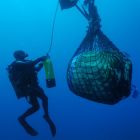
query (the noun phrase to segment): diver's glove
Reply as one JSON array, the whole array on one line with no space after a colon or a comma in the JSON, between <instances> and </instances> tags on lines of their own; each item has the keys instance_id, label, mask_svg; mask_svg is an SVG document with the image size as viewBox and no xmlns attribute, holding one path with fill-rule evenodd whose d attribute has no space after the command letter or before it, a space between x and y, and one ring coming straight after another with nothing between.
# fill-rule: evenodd
<instances>
[{"instance_id":1,"label":"diver's glove","mask_svg":"<svg viewBox=\"0 0 140 140\"><path fill-rule=\"evenodd\" d=\"M40 57L40 61L44 61L48 58L47 55L45 56Z\"/></svg>"}]
</instances>

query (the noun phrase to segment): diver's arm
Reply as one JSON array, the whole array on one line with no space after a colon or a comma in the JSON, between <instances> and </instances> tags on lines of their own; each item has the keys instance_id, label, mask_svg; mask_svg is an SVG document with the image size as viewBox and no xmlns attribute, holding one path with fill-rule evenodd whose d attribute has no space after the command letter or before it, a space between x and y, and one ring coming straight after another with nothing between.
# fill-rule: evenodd
<instances>
[{"instance_id":1,"label":"diver's arm","mask_svg":"<svg viewBox=\"0 0 140 140\"><path fill-rule=\"evenodd\" d=\"M38 63L46 60L47 56L43 56L41 57L40 57L33 61L33 65L39 64Z\"/></svg>"}]
</instances>

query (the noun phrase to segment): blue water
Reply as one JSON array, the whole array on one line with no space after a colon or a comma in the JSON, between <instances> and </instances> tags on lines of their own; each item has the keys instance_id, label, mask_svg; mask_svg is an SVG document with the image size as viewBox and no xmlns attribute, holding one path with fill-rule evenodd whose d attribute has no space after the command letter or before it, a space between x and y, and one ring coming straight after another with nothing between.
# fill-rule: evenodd
<instances>
[{"instance_id":1,"label":"blue water","mask_svg":"<svg viewBox=\"0 0 140 140\"><path fill-rule=\"evenodd\" d=\"M46 53L48 49L50 42L52 24L54 12L57 4L57 0L0 0L0 59L1 63L0 68L0 87L1 91L0 96L0 140L77 140L140 140L140 98L134 99L131 96L123 101L113 106L105 105L89 101L74 95L74 94L69 91L66 81L66 73L68 62L82 40L86 32L87 21L80 14L75 8L62 11L58 10L54 34L54 40L51 55L54 66L57 83L57 87L52 89L47 89L45 85L45 77L43 69L39 74L39 81L49 99L49 112L57 127L57 133L56 137L52 138L48 125L42 118L43 112L42 109L27 119L30 123L40 134L36 137L32 137L25 133L23 129L17 121L17 117L23 113L29 106L25 100L26 99L17 100L17 99L9 81L7 75L5 68L13 59L12 53L18 49L22 49L28 52L32 60ZM133 82L140 90L140 65L139 67L140 59L140 0L131 1L133 0L104 0L106 1L96 0L96 4L98 8L100 16L102 20L102 29L107 36L116 44L118 48L130 54L133 62Z\"/></svg>"}]
</instances>

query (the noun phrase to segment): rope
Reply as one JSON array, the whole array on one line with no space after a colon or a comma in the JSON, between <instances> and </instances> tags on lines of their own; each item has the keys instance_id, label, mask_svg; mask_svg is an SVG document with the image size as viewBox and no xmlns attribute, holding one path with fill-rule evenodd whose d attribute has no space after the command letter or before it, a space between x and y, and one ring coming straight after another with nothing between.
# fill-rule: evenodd
<instances>
[{"instance_id":1,"label":"rope","mask_svg":"<svg viewBox=\"0 0 140 140\"><path fill-rule=\"evenodd\" d=\"M83 11L82 10L78 5L75 5L78 11L88 20L89 20L88 15Z\"/></svg>"},{"instance_id":2,"label":"rope","mask_svg":"<svg viewBox=\"0 0 140 140\"><path fill-rule=\"evenodd\" d=\"M49 54L52 48L53 42L54 33L54 29L55 25L56 17L58 10L59 5L59 1L58 1L55 12L53 20L53 23L51 37L50 46L48 50L47 54Z\"/></svg>"}]
</instances>

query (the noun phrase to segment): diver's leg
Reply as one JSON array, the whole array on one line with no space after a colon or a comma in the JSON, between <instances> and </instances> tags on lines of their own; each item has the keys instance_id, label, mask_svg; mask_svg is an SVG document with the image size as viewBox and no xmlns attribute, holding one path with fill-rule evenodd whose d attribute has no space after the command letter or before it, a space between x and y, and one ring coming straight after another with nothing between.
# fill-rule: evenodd
<instances>
[{"instance_id":1,"label":"diver's leg","mask_svg":"<svg viewBox=\"0 0 140 140\"><path fill-rule=\"evenodd\" d=\"M49 115L48 114L43 116L46 121L48 122L52 135L55 136L56 134L56 127L54 123L51 119Z\"/></svg>"},{"instance_id":2,"label":"diver's leg","mask_svg":"<svg viewBox=\"0 0 140 140\"><path fill-rule=\"evenodd\" d=\"M36 96L30 96L29 99L30 100L29 103L33 106L27 110L21 117L25 119L27 117L31 115L37 111L38 111L40 107L39 108L39 104Z\"/></svg>"},{"instance_id":3,"label":"diver's leg","mask_svg":"<svg viewBox=\"0 0 140 140\"><path fill-rule=\"evenodd\" d=\"M26 121L25 119L27 119L25 118L31 115L39 109L39 104L36 97L34 96L32 97L31 95L30 100L30 104L33 106L31 108L27 110L24 114L19 117L18 119L21 125L23 126L27 133L28 133L33 136L35 136L39 133L31 127Z\"/></svg>"},{"instance_id":4,"label":"diver's leg","mask_svg":"<svg viewBox=\"0 0 140 140\"><path fill-rule=\"evenodd\" d=\"M43 108L45 115L48 114L48 98L44 93L43 89L39 87L36 88L36 93L35 93L37 97L39 97L41 99Z\"/></svg>"},{"instance_id":5,"label":"diver's leg","mask_svg":"<svg viewBox=\"0 0 140 140\"><path fill-rule=\"evenodd\" d=\"M37 96L42 100L42 104L45 114L44 116L43 116L46 121L48 122L52 135L55 136L56 132L56 128L55 125L51 119L48 112L48 97L45 95L43 90L41 90L43 89L39 87L38 89L38 93Z\"/></svg>"},{"instance_id":6,"label":"diver's leg","mask_svg":"<svg viewBox=\"0 0 140 140\"><path fill-rule=\"evenodd\" d=\"M38 134L38 132L29 125L26 121L24 121L26 120L21 117L19 117L18 120L19 122L22 126L26 132L32 136L37 136Z\"/></svg>"}]
</instances>

